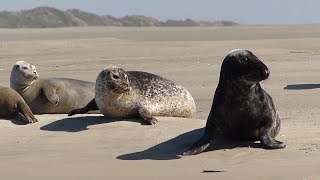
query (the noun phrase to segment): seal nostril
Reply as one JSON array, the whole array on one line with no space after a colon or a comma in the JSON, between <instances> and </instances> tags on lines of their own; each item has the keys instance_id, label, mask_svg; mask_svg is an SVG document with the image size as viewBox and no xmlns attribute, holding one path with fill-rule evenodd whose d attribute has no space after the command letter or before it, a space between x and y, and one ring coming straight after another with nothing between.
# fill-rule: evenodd
<instances>
[{"instance_id":1,"label":"seal nostril","mask_svg":"<svg viewBox=\"0 0 320 180\"><path fill-rule=\"evenodd\" d=\"M269 69L265 69L261 71L261 74L262 78L266 79L267 78L269 77L270 73Z\"/></svg>"},{"instance_id":2,"label":"seal nostril","mask_svg":"<svg viewBox=\"0 0 320 180\"><path fill-rule=\"evenodd\" d=\"M269 69L266 69L265 72L266 77L269 77L270 73Z\"/></svg>"}]
</instances>

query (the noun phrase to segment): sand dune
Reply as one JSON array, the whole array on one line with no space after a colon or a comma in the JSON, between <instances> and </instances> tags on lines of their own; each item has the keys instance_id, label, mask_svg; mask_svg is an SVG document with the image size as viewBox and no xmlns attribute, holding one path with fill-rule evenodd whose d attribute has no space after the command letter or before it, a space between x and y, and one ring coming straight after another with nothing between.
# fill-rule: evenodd
<instances>
[{"instance_id":1,"label":"sand dune","mask_svg":"<svg viewBox=\"0 0 320 180\"><path fill-rule=\"evenodd\" d=\"M9 78L12 65L19 60L25 60L35 64L41 77L66 77L94 81L101 69L110 65L116 65L128 70L140 70L152 72L164 76L177 82L187 88L194 97L197 105L197 112L194 119L189 119L166 117L158 117L159 123L154 126L141 125L140 120L119 120L105 119L100 114L69 117L62 115L36 115L40 122L29 125L22 125L16 120L0 120L0 179L85 179L266 179L297 179L301 180L320 179L320 125L319 121L320 93L320 44L319 25L300 25L298 26L251 26L196 28L106 28L102 27L84 28L36 29L22 29L16 30L0 29L0 85L9 86ZM259 143L235 142L221 140L207 152L192 157L180 157L181 152L201 136L211 104L214 91L217 85L221 63L225 55L233 48L250 49L271 69L271 77L266 81L262 82L262 86L271 94L282 118L282 128L277 138L287 143L287 148L282 150L263 150ZM201 173L203 170L222 170L226 172Z\"/></svg>"}]
</instances>

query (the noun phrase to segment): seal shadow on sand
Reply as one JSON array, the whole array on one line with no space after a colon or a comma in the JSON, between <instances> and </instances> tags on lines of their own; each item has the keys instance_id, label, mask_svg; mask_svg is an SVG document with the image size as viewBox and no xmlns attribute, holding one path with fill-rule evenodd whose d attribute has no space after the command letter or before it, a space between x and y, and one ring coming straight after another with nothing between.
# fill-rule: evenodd
<instances>
[{"instance_id":1,"label":"seal shadow on sand","mask_svg":"<svg viewBox=\"0 0 320 180\"><path fill-rule=\"evenodd\" d=\"M149 148L143 151L126 154L118 156L117 159L124 160L143 160L147 159L156 160L167 160L180 159L182 153L200 138L201 138L204 132L204 128L199 128L201 129L196 129L182 134L178 136L166 141ZM220 137L217 137L214 142L205 152L210 151L226 149L231 149L240 147L262 148L262 145L260 143L249 141L234 141Z\"/></svg>"},{"instance_id":2,"label":"seal shadow on sand","mask_svg":"<svg viewBox=\"0 0 320 180\"><path fill-rule=\"evenodd\" d=\"M146 124L143 124L141 119L110 119L106 118L103 116L82 116L80 117L70 117L55 121L49 124L43 126L39 129L46 131L60 131L73 132L77 132L85 130L88 130L88 126L93 125L101 124L110 123L118 121L128 121L140 123L144 126Z\"/></svg>"},{"instance_id":3,"label":"seal shadow on sand","mask_svg":"<svg viewBox=\"0 0 320 180\"><path fill-rule=\"evenodd\" d=\"M315 89L320 88L320 84L292 84L290 85L286 85L288 86L284 87L284 89L289 90L302 90L311 89Z\"/></svg>"},{"instance_id":4,"label":"seal shadow on sand","mask_svg":"<svg viewBox=\"0 0 320 180\"><path fill-rule=\"evenodd\" d=\"M7 119L10 120L13 124L18 125L27 125L28 123L16 118L12 118L14 119Z\"/></svg>"},{"instance_id":5,"label":"seal shadow on sand","mask_svg":"<svg viewBox=\"0 0 320 180\"><path fill-rule=\"evenodd\" d=\"M3 120L6 121L11 121L13 124L18 125L27 125L28 123L21 120L17 118L8 118L0 117L1 121Z\"/></svg>"},{"instance_id":6,"label":"seal shadow on sand","mask_svg":"<svg viewBox=\"0 0 320 180\"><path fill-rule=\"evenodd\" d=\"M181 158L181 154L189 147L194 143L200 138L201 138L204 132L204 128L200 128L184 133L166 141L149 148L143 151L126 154L118 156L117 159L124 160L142 160L146 159L159 160L170 160L177 159ZM106 123L111 123L117 121L128 121L140 123L144 125L141 119L108 119L103 116L83 116L79 117L71 117L58 120L43 126L39 129L46 131L56 131L77 132L87 130L89 125L94 125ZM231 149L239 147L243 147L262 148L262 144L248 141L232 141L221 137L217 137L212 146L211 146L205 151L211 151L225 149Z\"/></svg>"}]
</instances>

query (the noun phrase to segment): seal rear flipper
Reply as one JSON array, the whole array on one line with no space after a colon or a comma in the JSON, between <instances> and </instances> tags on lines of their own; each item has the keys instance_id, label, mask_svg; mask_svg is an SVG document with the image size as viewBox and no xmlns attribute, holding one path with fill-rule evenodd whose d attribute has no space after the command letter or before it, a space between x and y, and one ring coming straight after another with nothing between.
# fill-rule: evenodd
<instances>
[{"instance_id":1,"label":"seal rear flipper","mask_svg":"<svg viewBox=\"0 0 320 180\"><path fill-rule=\"evenodd\" d=\"M260 141L264 146L267 149L282 149L286 147L286 144L282 142L276 140L268 134L266 133L260 136Z\"/></svg>"},{"instance_id":2,"label":"seal rear flipper","mask_svg":"<svg viewBox=\"0 0 320 180\"><path fill-rule=\"evenodd\" d=\"M158 123L157 119L152 116L149 110L148 110L144 107L140 106L139 108L138 106L138 112L139 116L143 118L148 124L152 125L156 124L157 121Z\"/></svg>"},{"instance_id":3,"label":"seal rear flipper","mask_svg":"<svg viewBox=\"0 0 320 180\"><path fill-rule=\"evenodd\" d=\"M92 99L85 107L77 109L71 110L68 114L68 116L71 116L77 114L84 114L88 112L88 111L99 110L97 105L95 101L95 99Z\"/></svg>"},{"instance_id":4,"label":"seal rear flipper","mask_svg":"<svg viewBox=\"0 0 320 180\"><path fill-rule=\"evenodd\" d=\"M208 136L204 136L200 139L181 155L186 156L199 154L207 149L211 144L212 140Z\"/></svg>"}]
</instances>

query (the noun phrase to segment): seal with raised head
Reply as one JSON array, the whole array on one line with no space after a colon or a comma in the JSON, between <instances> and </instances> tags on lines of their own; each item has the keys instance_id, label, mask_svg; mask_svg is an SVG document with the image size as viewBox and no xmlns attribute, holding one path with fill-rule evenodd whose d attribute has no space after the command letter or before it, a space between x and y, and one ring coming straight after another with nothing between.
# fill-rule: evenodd
<instances>
[{"instance_id":1,"label":"seal with raised head","mask_svg":"<svg viewBox=\"0 0 320 180\"><path fill-rule=\"evenodd\" d=\"M191 94L183 87L163 77L150 73L138 71L126 71L118 67L110 67L100 72L96 80L95 97L88 105L81 109L76 109L70 112L69 115L84 113L90 110L94 110L99 109L106 117L119 118L141 117L149 124L154 124L158 121L153 116L161 116L184 117L189 118L194 116L196 109L194 100Z\"/></svg>"},{"instance_id":2,"label":"seal with raised head","mask_svg":"<svg viewBox=\"0 0 320 180\"><path fill-rule=\"evenodd\" d=\"M207 121L204 134L201 138L186 151L182 155L191 155L198 154L202 152L214 143L214 139L219 135L229 138L244 140L259 140L266 149L278 149L287 147L283 142L276 141L275 138L280 130L280 118L271 97L261 86L259 82L268 78L270 73L270 72L266 65L262 62L251 52L247 50L236 49L231 51L225 58L222 64L221 69L219 82L216 89L212 105Z\"/></svg>"},{"instance_id":3,"label":"seal with raised head","mask_svg":"<svg viewBox=\"0 0 320 180\"><path fill-rule=\"evenodd\" d=\"M73 79L65 78L54 78L40 79L38 73L34 65L24 61L18 61L13 67L11 73L10 82L10 86L20 94L35 114L48 114L55 113L59 114L63 113L67 113L73 109L82 107L86 105L94 96L95 83Z\"/></svg>"},{"instance_id":4,"label":"seal with raised head","mask_svg":"<svg viewBox=\"0 0 320 180\"><path fill-rule=\"evenodd\" d=\"M0 118L17 118L27 123L33 123L38 121L34 116L28 105L27 105L22 97L14 90L10 88L0 86Z\"/></svg>"}]
</instances>

